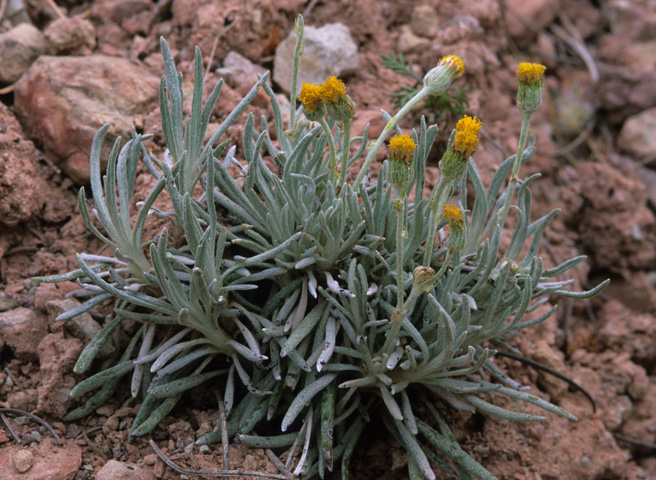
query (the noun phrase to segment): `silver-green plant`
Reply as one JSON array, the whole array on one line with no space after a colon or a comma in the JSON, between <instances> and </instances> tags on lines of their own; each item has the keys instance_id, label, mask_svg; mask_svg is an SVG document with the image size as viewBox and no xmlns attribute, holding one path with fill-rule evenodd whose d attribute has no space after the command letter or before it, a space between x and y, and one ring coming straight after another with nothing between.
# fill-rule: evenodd
<instances>
[{"instance_id":1,"label":"silver-green plant","mask_svg":"<svg viewBox=\"0 0 656 480\"><path fill-rule=\"evenodd\" d=\"M80 419L108 400L125 374L132 373L131 393L143 401L130 430L134 437L151 432L189 389L207 383L219 391L227 416L226 433L218 428L197 441L201 444L220 441L223 433L253 447L288 449L287 466L296 477L323 477L341 461L341 476L347 479L351 455L366 424L375 415L407 450L410 478L435 478L433 464L461 478L495 478L460 447L444 418L444 409L477 410L515 421L537 421L545 417L503 409L493 403L498 394L528 402L575 421L570 413L526 391L493 363L497 348L520 353L507 343L522 329L546 320L556 309L531 320L523 319L552 295L585 298L600 292L607 282L587 292L568 292L569 281L552 280L585 259L579 256L546 271L538 252L541 234L558 211L532 221L530 185L538 176L519 179L519 167L534 155L534 140L528 128L531 115L541 102L543 66L521 65L519 103L523 116L519 152L501 164L486 191L471 155L477 147L480 121L464 116L452 134L440 166L442 175L429 199L423 199L425 163L438 130L422 121L420 129L392 138L389 158L382 165L374 182L369 181L369 168L391 132L400 133L396 122L427 95L443 93L464 68L458 56L445 57L424 79L424 88L394 116L382 113L389 122L376 141L368 142L367 130L351 139L351 119L355 108L339 80L330 77L322 86L304 84L299 96L304 105L296 109L296 82L304 24L299 16L288 129L265 74L205 144L203 138L221 89L221 81L203 105L202 58L196 49L191 115L184 120L182 83L165 40L161 40L166 70L159 93L167 153L156 159L138 135L121 148L118 139L110 155L106 175L100 175L100 147L108 127L102 127L94 139L91 156L91 185L96 217L105 231L94 228L82 188L78 201L87 228L113 249L110 256L78 254L79 269L67 274L37 279L43 282L77 280L84 303L58 318L72 318L113 297L113 316L80 356L74 372L86 373L101 348L127 319L140 325L127 347L104 370L80 382L70 393L76 399L94 391L85 404L69 413L67 420ZM258 122L251 113L246 120L240 160L228 140L218 143L261 88L269 96L274 114L275 142L265 117ZM131 220L134 184L139 160L158 181ZM142 238L149 213L170 221L157 238ZM502 233L510 210L516 210L517 222L508 248L500 250ZM167 191L173 211L159 211L152 206ZM360 158L364 164L354 180L347 172ZM418 391L427 402L417 414Z\"/></svg>"}]
</instances>

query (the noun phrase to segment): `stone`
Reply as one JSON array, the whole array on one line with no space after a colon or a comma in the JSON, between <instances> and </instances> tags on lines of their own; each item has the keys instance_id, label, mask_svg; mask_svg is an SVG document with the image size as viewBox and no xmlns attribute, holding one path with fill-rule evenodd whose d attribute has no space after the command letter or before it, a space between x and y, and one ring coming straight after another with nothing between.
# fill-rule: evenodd
<instances>
[{"instance_id":1,"label":"stone","mask_svg":"<svg viewBox=\"0 0 656 480\"><path fill-rule=\"evenodd\" d=\"M258 74L262 75L266 72L265 68L255 64L245 57L234 51L230 51L225 58L223 63L223 67L216 70L217 74L225 79L227 84L234 88L246 86L250 89L258 80Z\"/></svg>"},{"instance_id":2,"label":"stone","mask_svg":"<svg viewBox=\"0 0 656 480\"><path fill-rule=\"evenodd\" d=\"M142 480L142 474L141 469L133 466L130 466L122 462L115 460L109 460L96 475L96 480Z\"/></svg>"},{"instance_id":3,"label":"stone","mask_svg":"<svg viewBox=\"0 0 656 480\"><path fill-rule=\"evenodd\" d=\"M437 34L439 25L439 20L435 9L429 5L418 5L413 9L411 17L410 26L411 29L414 34L421 37L432 38Z\"/></svg>"},{"instance_id":4,"label":"stone","mask_svg":"<svg viewBox=\"0 0 656 480\"><path fill-rule=\"evenodd\" d=\"M509 34L515 41L521 45L525 45L531 42L536 36L538 31L548 26L556 17L560 9L560 0L535 0L531 1L519 0L505 0L506 7L505 18Z\"/></svg>"},{"instance_id":5,"label":"stone","mask_svg":"<svg viewBox=\"0 0 656 480\"><path fill-rule=\"evenodd\" d=\"M42 33L35 27L28 23L23 23L0 35L0 84L10 84L15 82L30 66L38 57L46 51L46 42Z\"/></svg>"},{"instance_id":6,"label":"stone","mask_svg":"<svg viewBox=\"0 0 656 480\"><path fill-rule=\"evenodd\" d=\"M656 106L656 70L640 72L618 65L602 65L600 69L600 80L597 86L596 98L605 118L613 125L621 124L629 117Z\"/></svg>"},{"instance_id":7,"label":"stone","mask_svg":"<svg viewBox=\"0 0 656 480\"><path fill-rule=\"evenodd\" d=\"M33 462L31 467L22 474L18 474L14 459L22 451L27 451L24 446L14 445L4 445L0 450L0 479L33 480L74 480L82 462L82 453L80 447L72 441L66 441L60 446L50 437L45 437L41 443L35 443L29 447ZM27 454L25 458L22 465L27 465Z\"/></svg>"},{"instance_id":8,"label":"stone","mask_svg":"<svg viewBox=\"0 0 656 480\"><path fill-rule=\"evenodd\" d=\"M636 161L642 160L648 157L654 157L656 154L656 136L653 135L656 130L656 108L650 108L640 113L627 118L618 136L618 146L625 151L634 156Z\"/></svg>"},{"instance_id":9,"label":"stone","mask_svg":"<svg viewBox=\"0 0 656 480\"><path fill-rule=\"evenodd\" d=\"M400 32L397 44L397 50L402 53L412 53L425 51L430 48L431 41L429 39L416 35L408 25L402 25L399 29Z\"/></svg>"},{"instance_id":10,"label":"stone","mask_svg":"<svg viewBox=\"0 0 656 480\"><path fill-rule=\"evenodd\" d=\"M34 458L31 450L23 449L16 452L12 460L14 467L18 473L22 474L26 472L31 469L34 463Z\"/></svg>"},{"instance_id":11,"label":"stone","mask_svg":"<svg viewBox=\"0 0 656 480\"><path fill-rule=\"evenodd\" d=\"M47 334L47 324L44 318L28 308L18 308L10 311L0 313L0 337L12 350L17 357L24 361L34 361L38 359L38 355L37 351L39 343Z\"/></svg>"},{"instance_id":12,"label":"stone","mask_svg":"<svg viewBox=\"0 0 656 480\"><path fill-rule=\"evenodd\" d=\"M71 179L80 184L89 183L89 154L94 135L103 124L110 122L111 126L102 145L101 160L106 161L114 141L120 135L125 141L130 138L136 119L152 109L158 96L159 78L144 67L132 63L125 59L100 55L93 55L84 57L63 57L41 56L15 85L15 109L28 135L36 139L43 145L45 152Z\"/></svg>"},{"instance_id":13,"label":"stone","mask_svg":"<svg viewBox=\"0 0 656 480\"><path fill-rule=\"evenodd\" d=\"M90 54L96 43L95 35L95 28L91 22L80 17L63 17L56 20L47 26L44 32L45 38L52 53L59 54L67 53L70 54Z\"/></svg>"},{"instance_id":14,"label":"stone","mask_svg":"<svg viewBox=\"0 0 656 480\"><path fill-rule=\"evenodd\" d=\"M298 84L300 89L300 83L311 83L318 84L322 83L330 76L341 77L353 73L358 66L358 49L351 36L349 28L339 23L331 23L319 28L310 26L306 26L304 30L304 46L298 73ZM275 53L273 79L285 92L289 93L290 89L294 52L297 36L293 30L279 45Z\"/></svg>"},{"instance_id":15,"label":"stone","mask_svg":"<svg viewBox=\"0 0 656 480\"><path fill-rule=\"evenodd\" d=\"M50 414L61 419L67 412L71 404L70 391L76 384L76 379L73 374L73 367L84 347L83 343L76 338L64 338L63 333L49 334L40 342L38 350L40 363L41 381L37 388L38 399L37 412Z\"/></svg>"},{"instance_id":16,"label":"stone","mask_svg":"<svg viewBox=\"0 0 656 480\"><path fill-rule=\"evenodd\" d=\"M603 12L612 33L617 36L625 38L626 43L631 43L630 40L637 40L642 41L653 39L654 28L656 28L656 9L653 3L649 0L609 0L604 6Z\"/></svg>"}]
</instances>

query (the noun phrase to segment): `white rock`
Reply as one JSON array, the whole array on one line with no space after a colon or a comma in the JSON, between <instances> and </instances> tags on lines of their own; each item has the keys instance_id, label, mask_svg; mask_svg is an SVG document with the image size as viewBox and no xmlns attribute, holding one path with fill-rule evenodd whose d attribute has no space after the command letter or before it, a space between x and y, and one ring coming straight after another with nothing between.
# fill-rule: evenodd
<instances>
[{"instance_id":1,"label":"white rock","mask_svg":"<svg viewBox=\"0 0 656 480\"><path fill-rule=\"evenodd\" d=\"M618 139L618 144L620 148L636 157L635 160L639 160L656 155L656 136L653 135L656 130L656 108L651 108L628 118L625 122L620 132Z\"/></svg>"},{"instance_id":2,"label":"white rock","mask_svg":"<svg viewBox=\"0 0 656 480\"><path fill-rule=\"evenodd\" d=\"M351 37L350 30L344 24L332 23L319 28L304 26L304 47L298 74L298 86L302 83L311 83L318 84L322 83L331 75L339 77L354 72L358 65L357 46ZM296 32L292 31L289 36L282 41L276 50L273 79L284 91L289 92L290 90L294 51L297 37Z\"/></svg>"},{"instance_id":3,"label":"white rock","mask_svg":"<svg viewBox=\"0 0 656 480\"><path fill-rule=\"evenodd\" d=\"M421 37L432 38L437 34L439 23L437 13L433 7L429 5L418 5L413 9L410 24L413 33Z\"/></svg>"}]
</instances>

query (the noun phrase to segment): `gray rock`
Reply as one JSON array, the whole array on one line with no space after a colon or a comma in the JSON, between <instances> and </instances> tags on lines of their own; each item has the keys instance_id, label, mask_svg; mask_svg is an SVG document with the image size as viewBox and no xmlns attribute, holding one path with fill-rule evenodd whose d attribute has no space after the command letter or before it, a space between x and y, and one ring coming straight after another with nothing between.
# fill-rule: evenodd
<instances>
[{"instance_id":1,"label":"gray rock","mask_svg":"<svg viewBox=\"0 0 656 480\"><path fill-rule=\"evenodd\" d=\"M142 479L142 471L140 468L132 466L116 460L109 460L96 475L96 480L138 480Z\"/></svg>"},{"instance_id":2,"label":"gray rock","mask_svg":"<svg viewBox=\"0 0 656 480\"><path fill-rule=\"evenodd\" d=\"M93 55L84 57L63 57L41 56L15 85L15 106L16 112L28 135L36 139L42 144L47 155L56 163L75 181L81 184L89 183L89 154L94 135L103 124L110 123L111 127L104 141L101 160L106 160L115 139L120 134L125 142L130 138L135 119L150 112L158 96L159 78L148 70L125 59L100 55Z\"/></svg>"},{"instance_id":3,"label":"gray rock","mask_svg":"<svg viewBox=\"0 0 656 480\"><path fill-rule=\"evenodd\" d=\"M262 75L266 72L265 68L255 64L245 57L234 51L230 51L225 58L223 63L223 67L216 70L217 74L224 78L228 85L235 88L245 85L250 87L258 81L258 74Z\"/></svg>"},{"instance_id":4,"label":"gray rock","mask_svg":"<svg viewBox=\"0 0 656 480\"><path fill-rule=\"evenodd\" d=\"M37 28L30 24L24 23L17 26L5 33L0 34L0 83L7 84L14 83L30 66L38 57L46 51L46 43L43 35Z\"/></svg>"},{"instance_id":5,"label":"gray rock","mask_svg":"<svg viewBox=\"0 0 656 480\"><path fill-rule=\"evenodd\" d=\"M640 113L627 118L620 132L618 139L618 144L620 148L634 156L636 160L642 160L646 158L656 156L656 136L653 135L656 130L656 108L650 108Z\"/></svg>"},{"instance_id":6,"label":"gray rock","mask_svg":"<svg viewBox=\"0 0 656 480\"><path fill-rule=\"evenodd\" d=\"M350 30L345 25L338 23L332 23L319 28L308 26L304 27L304 47L299 69L298 80L298 86L302 83L311 83L318 84L322 83L331 75L339 77L354 72L358 65L357 46L351 37ZM297 35L294 30L289 36L282 41L276 50L273 79L286 92L290 91L293 58Z\"/></svg>"},{"instance_id":7,"label":"gray rock","mask_svg":"<svg viewBox=\"0 0 656 480\"><path fill-rule=\"evenodd\" d=\"M430 46L431 42L428 38L421 37L415 34L409 25L402 25L399 30L400 32L397 45L397 50L402 53L408 53L426 51Z\"/></svg>"}]
</instances>

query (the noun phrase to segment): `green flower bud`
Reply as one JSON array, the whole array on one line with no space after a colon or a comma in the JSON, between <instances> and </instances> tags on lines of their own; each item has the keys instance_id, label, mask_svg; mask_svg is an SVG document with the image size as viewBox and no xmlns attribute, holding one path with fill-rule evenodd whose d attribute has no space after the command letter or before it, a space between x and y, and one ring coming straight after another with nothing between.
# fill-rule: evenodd
<instances>
[{"instance_id":1,"label":"green flower bud","mask_svg":"<svg viewBox=\"0 0 656 480\"><path fill-rule=\"evenodd\" d=\"M464 64L461 58L455 55L450 55L442 58L436 67L429 71L424 78L424 87L430 90L431 93L435 95L441 95L446 92L453 80L464 73Z\"/></svg>"},{"instance_id":2,"label":"green flower bud","mask_svg":"<svg viewBox=\"0 0 656 480\"><path fill-rule=\"evenodd\" d=\"M542 65L534 63L520 63L518 70L519 86L517 94L517 103L520 110L524 115L530 115L534 112L541 106L542 102L543 75L546 67Z\"/></svg>"},{"instance_id":3,"label":"green flower bud","mask_svg":"<svg viewBox=\"0 0 656 480\"><path fill-rule=\"evenodd\" d=\"M405 196L407 187L411 180L413 175L413 153L416 147L414 140L409 135L397 135L390 140L390 151L389 166L390 182L401 197Z\"/></svg>"},{"instance_id":4,"label":"green flower bud","mask_svg":"<svg viewBox=\"0 0 656 480\"><path fill-rule=\"evenodd\" d=\"M451 252L460 250L464 247L466 238L465 231L466 228L462 210L456 206L450 205L445 205L443 208L443 215L449 225L449 236L447 240L447 246Z\"/></svg>"}]
</instances>

